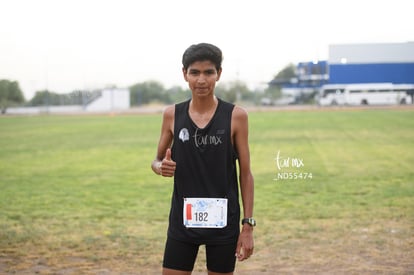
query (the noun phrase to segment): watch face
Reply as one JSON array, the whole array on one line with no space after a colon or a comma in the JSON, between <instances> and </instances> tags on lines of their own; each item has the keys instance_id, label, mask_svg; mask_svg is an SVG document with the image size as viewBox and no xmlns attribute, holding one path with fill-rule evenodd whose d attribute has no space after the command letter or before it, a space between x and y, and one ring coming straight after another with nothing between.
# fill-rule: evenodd
<instances>
[{"instance_id":1,"label":"watch face","mask_svg":"<svg viewBox=\"0 0 414 275\"><path fill-rule=\"evenodd\" d=\"M247 223L252 226L256 226L256 221L252 218L246 218L242 220L242 224Z\"/></svg>"}]
</instances>

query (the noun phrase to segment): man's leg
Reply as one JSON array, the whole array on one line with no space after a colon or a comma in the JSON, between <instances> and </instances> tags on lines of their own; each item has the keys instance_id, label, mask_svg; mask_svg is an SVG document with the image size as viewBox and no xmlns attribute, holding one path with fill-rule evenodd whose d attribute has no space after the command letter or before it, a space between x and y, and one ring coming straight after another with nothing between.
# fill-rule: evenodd
<instances>
[{"instance_id":1,"label":"man's leg","mask_svg":"<svg viewBox=\"0 0 414 275\"><path fill-rule=\"evenodd\" d=\"M163 275L184 275L191 274L192 269L193 270L199 247L199 245L179 241L169 238L167 238L164 255L163 264Z\"/></svg>"},{"instance_id":2,"label":"man's leg","mask_svg":"<svg viewBox=\"0 0 414 275\"><path fill-rule=\"evenodd\" d=\"M231 244L219 245L206 245L206 254L208 273L210 275L218 275L218 274L222 275L224 274L229 275L233 274L235 267L236 259L235 254L237 242Z\"/></svg>"}]
</instances>

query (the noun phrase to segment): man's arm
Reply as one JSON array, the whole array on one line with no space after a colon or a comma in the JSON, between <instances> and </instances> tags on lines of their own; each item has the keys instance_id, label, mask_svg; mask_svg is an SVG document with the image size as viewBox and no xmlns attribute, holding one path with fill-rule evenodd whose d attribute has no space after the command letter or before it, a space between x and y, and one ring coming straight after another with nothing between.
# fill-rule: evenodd
<instances>
[{"instance_id":1,"label":"man's arm","mask_svg":"<svg viewBox=\"0 0 414 275\"><path fill-rule=\"evenodd\" d=\"M233 112L232 126L233 140L238 154L240 173L239 177L243 208L243 214L244 218L248 218L253 217L254 191L254 179L251 171L250 162L250 156L248 140L248 116L246 111L241 108L236 106ZM253 227L248 224L244 224L240 234L236 251L236 255L240 261L248 258L252 255L254 246L253 235Z\"/></svg>"},{"instance_id":2,"label":"man's arm","mask_svg":"<svg viewBox=\"0 0 414 275\"><path fill-rule=\"evenodd\" d=\"M151 166L152 169L156 174L168 177L170 177L174 175L176 164L171 158L171 152L170 148L173 140L174 118L175 110L175 106L170 106L165 109L163 114L163 118L161 130L160 139L158 145L156 158L152 161Z\"/></svg>"}]
</instances>

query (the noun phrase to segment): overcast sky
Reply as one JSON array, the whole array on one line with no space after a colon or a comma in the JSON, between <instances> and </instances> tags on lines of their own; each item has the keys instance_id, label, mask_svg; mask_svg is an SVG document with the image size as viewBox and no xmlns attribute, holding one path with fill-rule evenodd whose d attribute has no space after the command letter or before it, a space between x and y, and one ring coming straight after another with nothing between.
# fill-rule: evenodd
<instances>
[{"instance_id":1,"label":"overcast sky","mask_svg":"<svg viewBox=\"0 0 414 275\"><path fill-rule=\"evenodd\" d=\"M152 0L146 1L130 0L0 0L0 79L18 80L27 100L31 98L37 90L47 89L61 94L75 90L101 88L111 84L123 87L148 80L158 80L167 88L176 85L186 86L181 74L181 57L184 50L191 44L202 42L214 43L222 49L224 55L222 83L238 79L247 83L251 89L262 86L287 64L302 61L325 60L328 56L328 46L332 44L405 42L414 41L413 0L342 0L290 0L286 1L268 0L209 0L205 1L187 0Z\"/></svg>"}]
</instances>

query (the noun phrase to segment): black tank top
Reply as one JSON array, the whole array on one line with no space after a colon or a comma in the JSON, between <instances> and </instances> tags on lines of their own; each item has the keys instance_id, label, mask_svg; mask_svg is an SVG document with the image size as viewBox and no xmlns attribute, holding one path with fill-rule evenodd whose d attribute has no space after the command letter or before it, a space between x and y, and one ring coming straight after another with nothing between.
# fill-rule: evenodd
<instances>
[{"instance_id":1,"label":"black tank top","mask_svg":"<svg viewBox=\"0 0 414 275\"><path fill-rule=\"evenodd\" d=\"M238 198L238 186L236 166L237 155L234 149L231 139L231 121L234 105L218 99L218 105L214 114L208 125L201 129L192 121L189 115L189 100L175 105L174 136L172 151L172 159L177 163L174 179L174 187L169 221L168 236L174 239L199 244L221 244L233 242L237 240L239 232L240 208ZM186 228L183 224L183 200L187 197L228 198L228 206L227 226L223 228Z\"/></svg>"}]
</instances>

